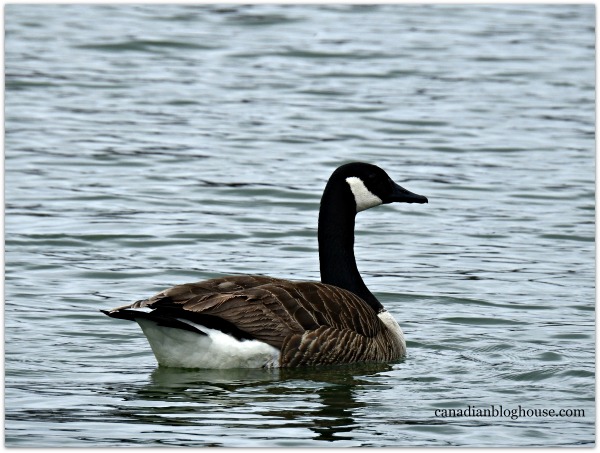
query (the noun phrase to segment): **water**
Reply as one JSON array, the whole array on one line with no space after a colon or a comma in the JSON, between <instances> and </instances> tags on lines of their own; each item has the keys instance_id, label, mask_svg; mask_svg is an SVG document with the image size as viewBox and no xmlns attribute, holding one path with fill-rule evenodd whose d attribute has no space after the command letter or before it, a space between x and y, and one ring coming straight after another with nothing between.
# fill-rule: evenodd
<instances>
[{"instance_id":1,"label":"water","mask_svg":"<svg viewBox=\"0 0 600 453\"><path fill-rule=\"evenodd\" d=\"M595 368L594 5L348 6L6 5L6 118L5 443L10 447L203 446L556 446L595 444ZM401 323L408 339L408 357L400 363L312 370L221 372L159 369L137 325L106 318L98 310L138 300L170 285L229 274L256 273L295 279L319 280L315 223L321 191L332 169L352 159L377 163L406 188L429 197L429 205L382 206L358 216L356 255L366 283ZM442 417L440 410L492 407L529 410L532 416ZM533 409L582 410L581 416L547 417L534 414Z\"/></svg>"}]
</instances>

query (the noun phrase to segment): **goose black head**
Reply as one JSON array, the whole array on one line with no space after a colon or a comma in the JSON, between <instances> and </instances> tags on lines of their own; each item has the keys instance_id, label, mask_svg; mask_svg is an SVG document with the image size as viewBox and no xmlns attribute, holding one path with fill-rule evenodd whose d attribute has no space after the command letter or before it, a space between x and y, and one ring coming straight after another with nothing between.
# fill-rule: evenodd
<instances>
[{"instance_id":1,"label":"goose black head","mask_svg":"<svg viewBox=\"0 0 600 453\"><path fill-rule=\"evenodd\" d=\"M334 173L338 177L344 179L348 185L356 203L356 213L381 204L386 204L395 202L418 203L428 203L428 199L424 196L413 193L397 184L389 177L385 171L375 165L357 162L344 165L338 168Z\"/></svg>"}]
</instances>

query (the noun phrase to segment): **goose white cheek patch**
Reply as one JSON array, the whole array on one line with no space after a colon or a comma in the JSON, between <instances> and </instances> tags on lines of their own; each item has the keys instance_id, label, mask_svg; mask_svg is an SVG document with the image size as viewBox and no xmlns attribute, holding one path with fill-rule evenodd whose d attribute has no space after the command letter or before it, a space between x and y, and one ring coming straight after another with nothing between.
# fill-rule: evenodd
<instances>
[{"instance_id":1,"label":"goose white cheek patch","mask_svg":"<svg viewBox=\"0 0 600 453\"><path fill-rule=\"evenodd\" d=\"M357 177L349 177L345 179L349 185L355 199L357 212L359 212L370 208L382 204L382 200L377 196L370 192L361 179Z\"/></svg>"}]
</instances>

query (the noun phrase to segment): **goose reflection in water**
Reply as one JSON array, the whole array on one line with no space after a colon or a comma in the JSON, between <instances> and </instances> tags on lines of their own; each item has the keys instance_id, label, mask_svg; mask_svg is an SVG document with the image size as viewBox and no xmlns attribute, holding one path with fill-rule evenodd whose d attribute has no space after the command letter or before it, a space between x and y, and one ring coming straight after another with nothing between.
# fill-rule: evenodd
<instances>
[{"instance_id":1,"label":"goose reflection in water","mask_svg":"<svg viewBox=\"0 0 600 453\"><path fill-rule=\"evenodd\" d=\"M392 371L392 366L385 364L361 364L313 369L273 369L187 370L158 367L150 376L150 383L131 392L123 389L124 399L133 402L149 402L153 404L122 407L119 415L137 423L156 425L156 431L169 431L169 426L178 428L172 435L177 437L183 427L187 434L198 438L187 445L224 446L221 442L212 442L211 437L219 430L231 431L230 440L238 446L255 446L257 441L271 439L273 430L284 429L290 433L289 443L281 446L311 446L312 441L337 442L353 439L351 435L346 435L360 426L354 412L369 405L357 398L364 386L374 385L372 378L383 372ZM253 440L252 444L244 445L244 439L250 435ZM179 446L183 440L177 439Z\"/></svg>"}]
</instances>

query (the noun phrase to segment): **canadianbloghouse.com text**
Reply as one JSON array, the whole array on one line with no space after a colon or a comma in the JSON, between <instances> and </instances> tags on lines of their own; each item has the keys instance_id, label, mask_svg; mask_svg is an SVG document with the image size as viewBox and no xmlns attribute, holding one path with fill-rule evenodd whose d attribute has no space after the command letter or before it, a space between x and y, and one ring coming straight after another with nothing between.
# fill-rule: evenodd
<instances>
[{"instance_id":1,"label":"canadianbloghouse.com text","mask_svg":"<svg viewBox=\"0 0 600 453\"><path fill-rule=\"evenodd\" d=\"M506 408L501 405L492 405L485 407L477 407L468 405L466 408L451 408L435 409L434 412L435 417L444 418L471 417L477 418L481 417L502 418L509 418L512 420L516 420L520 418L543 417L585 417L585 413L583 409L557 408L525 408L520 405L518 407Z\"/></svg>"}]
</instances>

